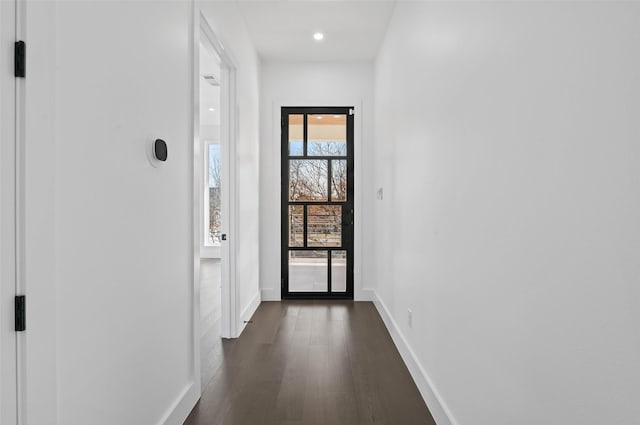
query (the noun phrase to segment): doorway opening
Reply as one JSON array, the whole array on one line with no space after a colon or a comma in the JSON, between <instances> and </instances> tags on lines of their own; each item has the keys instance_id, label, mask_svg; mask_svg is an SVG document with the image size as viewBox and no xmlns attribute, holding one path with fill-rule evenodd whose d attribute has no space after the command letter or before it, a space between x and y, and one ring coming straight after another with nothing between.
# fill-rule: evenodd
<instances>
[{"instance_id":1,"label":"doorway opening","mask_svg":"<svg viewBox=\"0 0 640 425\"><path fill-rule=\"evenodd\" d=\"M282 207L281 213L282 225L281 245L282 253L282 299L311 298L353 299L354 289L353 269L354 247L354 124L353 107L283 107L281 111Z\"/></svg>"},{"instance_id":2,"label":"doorway opening","mask_svg":"<svg viewBox=\"0 0 640 425\"><path fill-rule=\"evenodd\" d=\"M199 165L202 170L201 212L200 255L200 327L201 381L204 386L210 379L213 369L210 364L220 350L223 333L222 328L222 267L223 217L227 210L223 208L223 166L223 149L221 130L221 93L222 86L221 61L206 37L201 37L199 48L199 134L203 161Z\"/></svg>"},{"instance_id":3,"label":"doorway opening","mask_svg":"<svg viewBox=\"0 0 640 425\"><path fill-rule=\"evenodd\" d=\"M235 285L235 200L235 138L236 134L235 91L235 67L228 54L219 42L204 16L200 15L197 41L195 45L194 93L195 99L194 129L195 135L194 176L194 202L198 207L194 215L194 235L196 248L194 266L194 300L196 313L193 339L196 371L202 385L206 385L214 373L216 360L222 354L222 338L234 338L238 336L238 312Z\"/></svg>"}]
</instances>

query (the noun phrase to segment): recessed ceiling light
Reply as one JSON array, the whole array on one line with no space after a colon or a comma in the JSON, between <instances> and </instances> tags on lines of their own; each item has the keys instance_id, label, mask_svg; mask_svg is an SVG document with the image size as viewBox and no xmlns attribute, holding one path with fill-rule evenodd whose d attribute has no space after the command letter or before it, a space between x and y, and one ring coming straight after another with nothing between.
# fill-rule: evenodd
<instances>
[{"instance_id":1,"label":"recessed ceiling light","mask_svg":"<svg viewBox=\"0 0 640 425\"><path fill-rule=\"evenodd\" d=\"M214 112L215 110L215 108L209 108L209 111Z\"/></svg>"},{"instance_id":2,"label":"recessed ceiling light","mask_svg":"<svg viewBox=\"0 0 640 425\"><path fill-rule=\"evenodd\" d=\"M320 32L315 32L317 33L314 33L313 37L316 41L320 41L324 39L324 34Z\"/></svg>"},{"instance_id":3,"label":"recessed ceiling light","mask_svg":"<svg viewBox=\"0 0 640 425\"><path fill-rule=\"evenodd\" d=\"M315 117L319 120L323 119L323 117L321 116L317 116Z\"/></svg>"}]
</instances>

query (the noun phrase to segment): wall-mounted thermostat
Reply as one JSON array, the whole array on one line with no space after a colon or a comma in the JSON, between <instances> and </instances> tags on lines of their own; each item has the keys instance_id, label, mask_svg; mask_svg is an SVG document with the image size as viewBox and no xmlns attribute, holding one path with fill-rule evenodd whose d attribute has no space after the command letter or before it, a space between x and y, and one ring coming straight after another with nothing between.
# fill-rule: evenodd
<instances>
[{"instance_id":1,"label":"wall-mounted thermostat","mask_svg":"<svg viewBox=\"0 0 640 425\"><path fill-rule=\"evenodd\" d=\"M162 163L167 161L168 155L168 149L167 144L164 140L160 139L155 139L150 145L147 151L149 161L152 166L156 167Z\"/></svg>"},{"instance_id":2,"label":"wall-mounted thermostat","mask_svg":"<svg viewBox=\"0 0 640 425\"><path fill-rule=\"evenodd\" d=\"M160 139L156 139L154 143L154 157L158 160L163 162L167 160L168 153L167 146L166 142L164 140Z\"/></svg>"}]
</instances>

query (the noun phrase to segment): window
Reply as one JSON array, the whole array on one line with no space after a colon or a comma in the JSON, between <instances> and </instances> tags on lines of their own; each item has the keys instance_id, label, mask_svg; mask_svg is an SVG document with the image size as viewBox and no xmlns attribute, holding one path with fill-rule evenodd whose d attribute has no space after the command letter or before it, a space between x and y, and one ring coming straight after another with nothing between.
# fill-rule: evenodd
<instances>
[{"instance_id":1,"label":"window","mask_svg":"<svg viewBox=\"0 0 640 425\"><path fill-rule=\"evenodd\" d=\"M221 227L222 223L221 216L221 151L219 143L209 142L205 144L205 176L206 180L205 185L205 205L205 236L204 240L205 246L218 246L221 242Z\"/></svg>"}]
</instances>

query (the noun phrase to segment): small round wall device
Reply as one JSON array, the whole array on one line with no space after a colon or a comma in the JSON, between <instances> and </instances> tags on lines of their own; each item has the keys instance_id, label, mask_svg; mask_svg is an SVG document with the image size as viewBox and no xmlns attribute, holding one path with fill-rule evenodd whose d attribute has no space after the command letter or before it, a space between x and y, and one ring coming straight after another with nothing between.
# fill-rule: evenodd
<instances>
[{"instance_id":1,"label":"small round wall device","mask_svg":"<svg viewBox=\"0 0 640 425\"><path fill-rule=\"evenodd\" d=\"M161 139L156 139L153 146L153 150L154 158L158 160L159 161L165 162L167 160L168 154L168 150L167 145L165 141Z\"/></svg>"}]
</instances>

